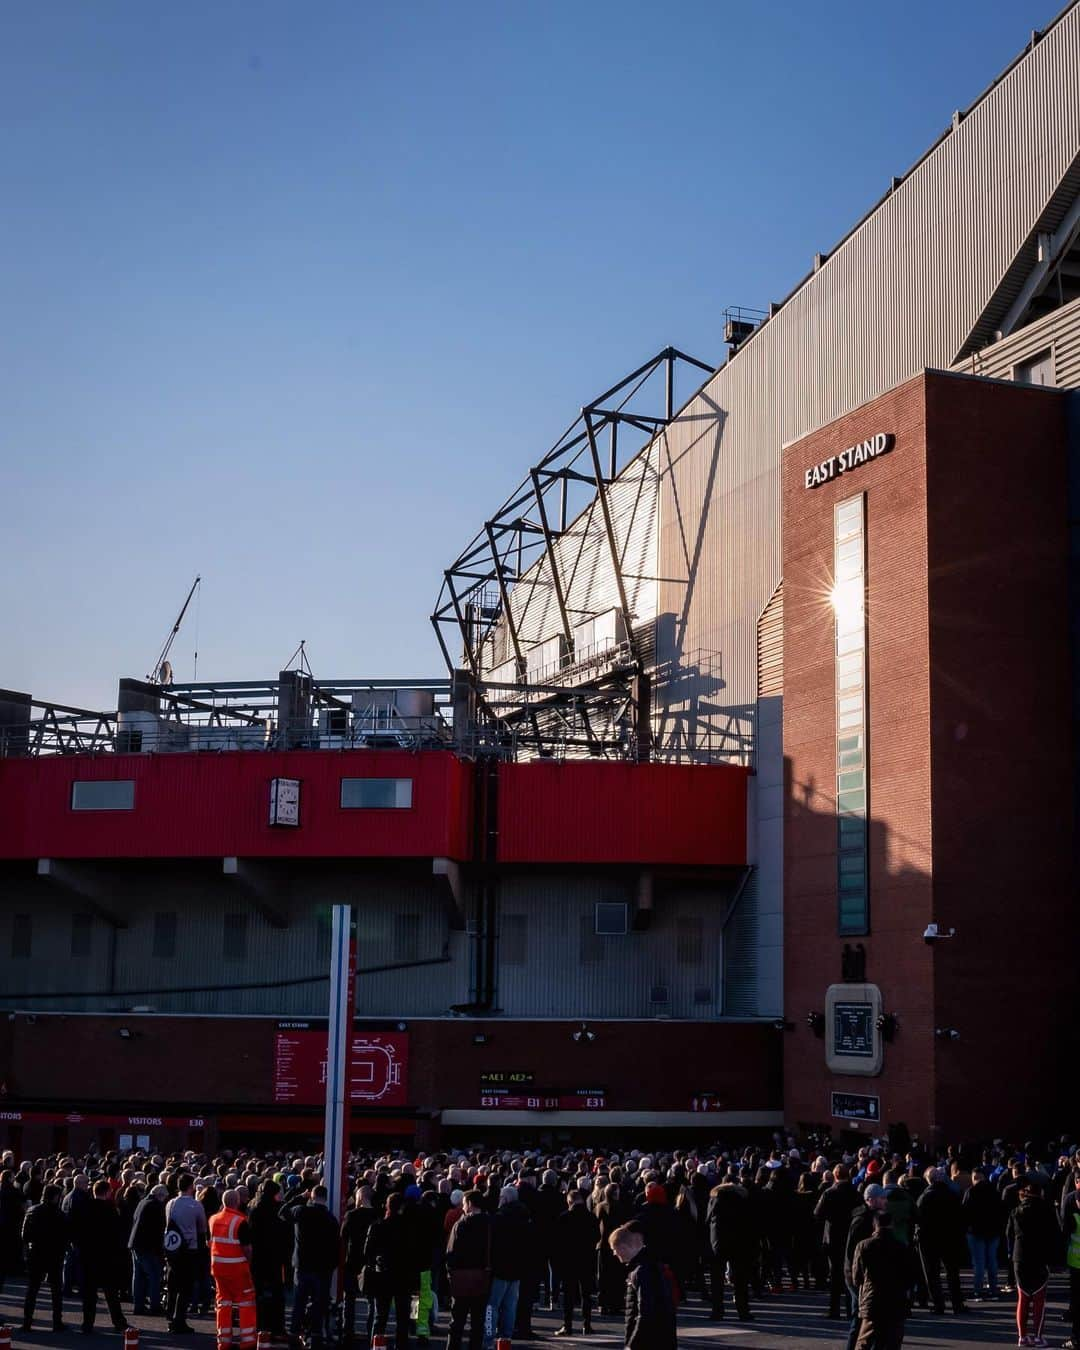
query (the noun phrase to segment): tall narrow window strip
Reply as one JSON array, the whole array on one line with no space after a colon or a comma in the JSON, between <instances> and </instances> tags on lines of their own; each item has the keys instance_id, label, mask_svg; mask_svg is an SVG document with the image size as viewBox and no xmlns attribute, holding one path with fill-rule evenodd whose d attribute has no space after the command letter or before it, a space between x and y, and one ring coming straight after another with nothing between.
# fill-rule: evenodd
<instances>
[{"instance_id":1,"label":"tall narrow window strip","mask_svg":"<svg viewBox=\"0 0 1080 1350\"><path fill-rule=\"evenodd\" d=\"M866 584L865 494L840 502L834 510L834 585L832 595L835 631L837 862L838 931L842 935L862 935L869 931L867 818L869 806L869 780L866 747L868 711L866 643L867 639Z\"/></svg>"}]
</instances>

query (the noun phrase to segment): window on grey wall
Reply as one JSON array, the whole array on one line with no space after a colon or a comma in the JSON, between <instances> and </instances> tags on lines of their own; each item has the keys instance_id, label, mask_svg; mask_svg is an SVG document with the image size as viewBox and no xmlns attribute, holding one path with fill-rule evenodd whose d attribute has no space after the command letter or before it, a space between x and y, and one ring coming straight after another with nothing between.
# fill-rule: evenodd
<instances>
[{"instance_id":1,"label":"window on grey wall","mask_svg":"<svg viewBox=\"0 0 1080 1350\"><path fill-rule=\"evenodd\" d=\"M500 927L500 944L501 964L508 966L520 967L526 965L528 915L523 913L502 915Z\"/></svg>"},{"instance_id":2,"label":"window on grey wall","mask_svg":"<svg viewBox=\"0 0 1080 1350\"><path fill-rule=\"evenodd\" d=\"M1037 355L1016 365L1013 372L1015 382L1019 383L1049 387L1055 387L1054 363L1052 350L1045 350Z\"/></svg>"},{"instance_id":3,"label":"window on grey wall","mask_svg":"<svg viewBox=\"0 0 1080 1350\"><path fill-rule=\"evenodd\" d=\"M87 957L91 953L93 916L88 913L73 913L72 918L71 943L71 957Z\"/></svg>"},{"instance_id":4,"label":"window on grey wall","mask_svg":"<svg viewBox=\"0 0 1080 1350\"><path fill-rule=\"evenodd\" d=\"M704 958L704 924L701 916L680 916L677 920L676 926L677 960L680 965L689 966L700 966Z\"/></svg>"},{"instance_id":5,"label":"window on grey wall","mask_svg":"<svg viewBox=\"0 0 1080 1350\"><path fill-rule=\"evenodd\" d=\"M393 958L395 962L410 962L419 960L420 952L420 916L417 912L394 915L394 953Z\"/></svg>"},{"instance_id":6,"label":"window on grey wall","mask_svg":"<svg viewBox=\"0 0 1080 1350\"><path fill-rule=\"evenodd\" d=\"M237 962L245 960L247 955L248 914L241 912L234 912L224 914L223 945L223 957L225 961Z\"/></svg>"},{"instance_id":7,"label":"window on grey wall","mask_svg":"<svg viewBox=\"0 0 1080 1350\"><path fill-rule=\"evenodd\" d=\"M174 957L176 952L177 920L177 912L157 912L154 916L152 955L158 959L170 959Z\"/></svg>"},{"instance_id":8,"label":"window on grey wall","mask_svg":"<svg viewBox=\"0 0 1080 1350\"><path fill-rule=\"evenodd\" d=\"M11 958L23 959L32 957L32 941L33 935L32 916L28 914L14 914L12 921L11 946Z\"/></svg>"}]
</instances>

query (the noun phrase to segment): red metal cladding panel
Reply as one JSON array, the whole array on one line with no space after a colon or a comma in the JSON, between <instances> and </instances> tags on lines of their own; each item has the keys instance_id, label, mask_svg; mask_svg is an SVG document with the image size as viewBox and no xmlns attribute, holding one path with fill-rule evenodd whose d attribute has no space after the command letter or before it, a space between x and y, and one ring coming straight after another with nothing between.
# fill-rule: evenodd
<instances>
[{"instance_id":1,"label":"red metal cladding panel","mask_svg":"<svg viewBox=\"0 0 1080 1350\"><path fill-rule=\"evenodd\" d=\"M746 861L746 801L748 770L739 766L595 763L588 762L532 763L502 766L499 790L499 861L506 862L648 863L674 865L743 865Z\"/></svg>"},{"instance_id":2,"label":"red metal cladding panel","mask_svg":"<svg viewBox=\"0 0 1080 1350\"><path fill-rule=\"evenodd\" d=\"M80 858L257 856L280 857L449 857L465 861L471 854L472 767L448 752L355 751L239 752L213 754L48 757L0 760L0 858ZM341 780L346 777L408 779L413 783L411 808L342 809ZM120 811L72 811L73 782L105 779L134 781L134 809ZM275 776L301 780L300 821L298 827L269 825L270 785Z\"/></svg>"}]
</instances>

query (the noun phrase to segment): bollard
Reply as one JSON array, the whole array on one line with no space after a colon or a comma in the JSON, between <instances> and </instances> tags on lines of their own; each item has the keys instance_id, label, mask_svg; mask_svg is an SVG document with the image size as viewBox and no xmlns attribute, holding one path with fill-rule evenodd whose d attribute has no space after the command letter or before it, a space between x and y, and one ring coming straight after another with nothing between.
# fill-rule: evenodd
<instances>
[{"instance_id":1,"label":"bollard","mask_svg":"<svg viewBox=\"0 0 1080 1350\"><path fill-rule=\"evenodd\" d=\"M127 1327L123 1333L123 1344L124 1350L138 1350L139 1346L139 1330L134 1327Z\"/></svg>"},{"instance_id":2,"label":"bollard","mask_svg":"<svg viewBox=\"0 0 1080 1350\"><path fill-rule=\"evenodd\" d=\"M373 1335L371 1346L371 1350L387 1350L387 1342L385 1336L380 1334Z\"/></svg>"},{"instance_id":3,"label":"bollard","mask_svg":"<svg viewBox=\"0 0 1080 1350\"><path fill-rule=\"evenodd\" d=\"M11 1350L11 1328L6 1325L0 1325L0 1350Z\"/></svg>"},{"instance_id":4,"label":"bollard","mask_svg":"<svg viewBox=\"0 0 1080 1350\"><path fill-rule=\"evenodd\" d=\"M511 1340L508 1338L499 1338L496 1342L496 1350L511 1350Z\"/></svg>"}]
</instances>

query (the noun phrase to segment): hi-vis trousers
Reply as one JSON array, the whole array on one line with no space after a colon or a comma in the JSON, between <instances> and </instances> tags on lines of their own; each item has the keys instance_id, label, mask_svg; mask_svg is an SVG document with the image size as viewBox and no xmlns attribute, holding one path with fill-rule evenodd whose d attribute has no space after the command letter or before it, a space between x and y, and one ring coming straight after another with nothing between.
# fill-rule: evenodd
<instances>
[{"instance_id":1,"label":"hi-vis trousers","mask_svg":"<svg viewBox=\"0 0 1080 1350\"><path fill-rule=\"evenodd\" d=\"M239 1327L235 1343L239 1350L256 1350L256 1319L255 1294L249 1266L246 1261L238 1264L211 1264L216 1292L216 1321L218 1350L233 1350L233 1313L235 1308Z\"/></svg>"}]
</instances>

